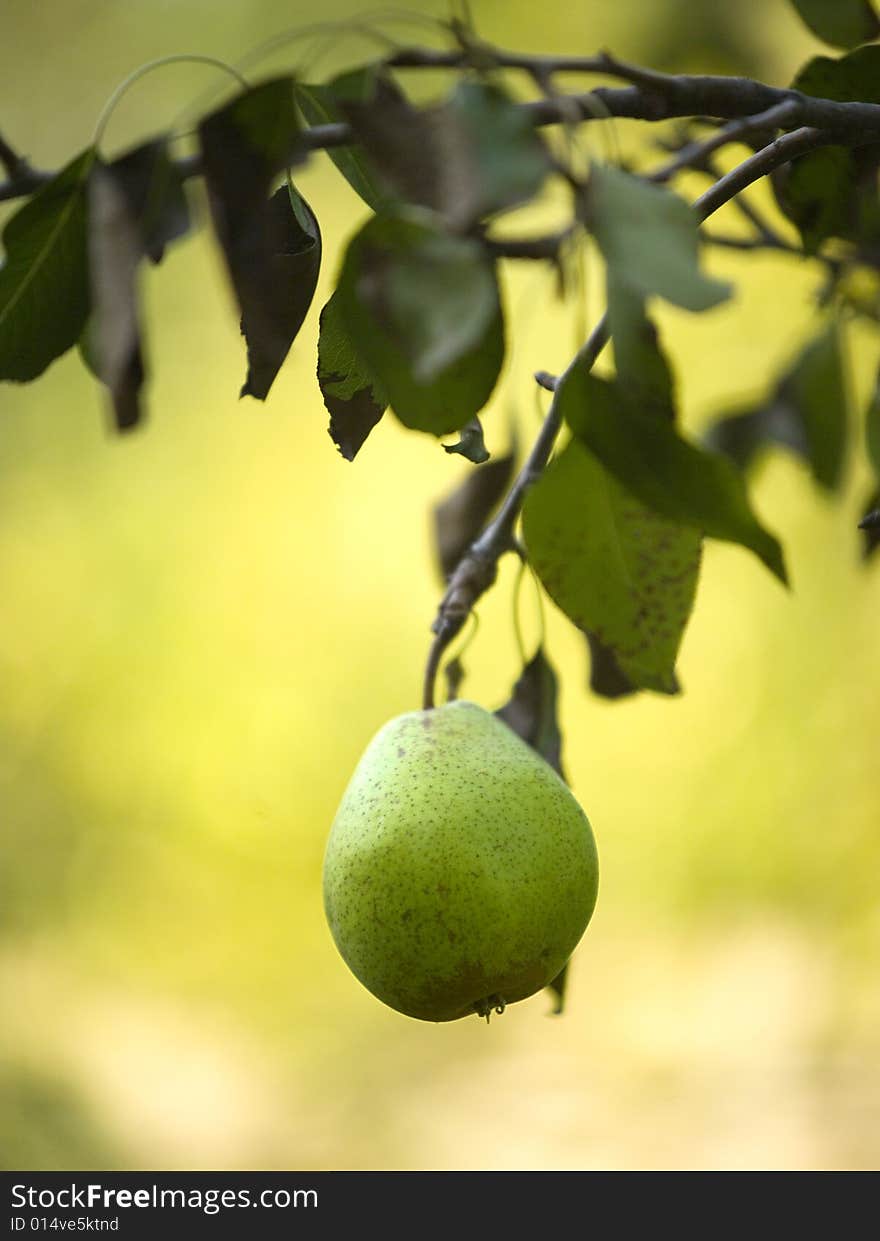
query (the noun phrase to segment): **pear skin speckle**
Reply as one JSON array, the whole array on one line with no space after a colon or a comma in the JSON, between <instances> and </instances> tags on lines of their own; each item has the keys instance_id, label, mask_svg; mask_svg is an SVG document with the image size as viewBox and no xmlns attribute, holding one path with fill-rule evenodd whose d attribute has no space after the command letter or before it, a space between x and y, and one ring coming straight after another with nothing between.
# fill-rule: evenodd
<instances>
[{"instance_id":1,"label":"pear skin speckle","mask_svg":"<svg viewBox=\"0 0 880 1241\"><path fill-rule=\"evenodd\" d=\"M430 710L409 713L389 721L372 740L355 771L333 823L324 859L324 901L328 924L341 955L360 982L388 1006L411 1017L438 1022L497 1011L542 989L559 973L586 929L596 902L599 863L590 823L569 789L548 764L500 720L474 703L461 700Z\"/></svg>"}]
</instances>

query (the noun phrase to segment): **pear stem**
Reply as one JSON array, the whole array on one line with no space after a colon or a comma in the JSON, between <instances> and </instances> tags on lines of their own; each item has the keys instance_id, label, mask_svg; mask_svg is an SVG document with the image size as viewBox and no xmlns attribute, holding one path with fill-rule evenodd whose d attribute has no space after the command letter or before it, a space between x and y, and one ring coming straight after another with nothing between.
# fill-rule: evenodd
<instances>
[{"instance_id":1,"label":"pear stem","mask_svg":"<svg viewBox=\"0 0 880 1241\"><path fill-rule=\"evenodd\" d=\"M434 685L444 651L460 630L476 602L495 581L498 561L503 552L517 549L514 530L528 490L540 477L548 462L563 422L563 417L559 395L565 379L577 369L590 370L610 337L607 312L598 322L588 338L560 377L539 371L535 376L536 382L554 395L538 435L527 458L495 516L461 559L451 576L432 627L435 636L430 647L424 676L423 709L434 708ZM803 127L779 136L721 177L691 205L700 223L753 183L804 152L828 143L827 131ZM648 180L663 181L670 170L669 162L648 175Z\"/></svg>"}]
</instances>

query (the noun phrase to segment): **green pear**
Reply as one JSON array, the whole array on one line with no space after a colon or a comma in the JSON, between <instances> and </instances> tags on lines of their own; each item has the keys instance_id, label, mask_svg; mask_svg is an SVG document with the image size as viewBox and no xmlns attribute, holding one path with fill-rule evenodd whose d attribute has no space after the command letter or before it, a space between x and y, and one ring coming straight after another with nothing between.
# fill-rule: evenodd
<instances>
[{"instance_id":1,"label":"green pear","mask_svg":"<svg viewBox=\"0 0 880 1241\"><path fill-rule=\"evenodd\" d=\"M324 903L329 926L342 957L362 984L391 1008L415 1018L439 1023L477 1013L483 1016L536 993L557 976L584 932L595 906L599 864L589 821L566 785L551 767L501 720L470 701L457 701L441 707L402 715L388 722L372 740L355 771L333 822L324 860Z\"/></svg>"}]
</instances>

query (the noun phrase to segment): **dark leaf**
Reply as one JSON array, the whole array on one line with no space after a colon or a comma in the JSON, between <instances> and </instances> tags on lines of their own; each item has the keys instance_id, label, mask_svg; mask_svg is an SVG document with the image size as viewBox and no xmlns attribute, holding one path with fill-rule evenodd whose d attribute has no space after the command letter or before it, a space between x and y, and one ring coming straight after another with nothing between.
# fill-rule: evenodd
<instances>
[{"instance_id":1,"label":"dark leaf","mask_svg":"<svg viewBox=\"0 0 880 1241\"><path fill-rule=\"evenodd\" d=\"M880 204L877 193L878 156L870 146L853 150L833 145L804 155L776 172L771 181L781 211L799 228L805 252L815 254L827 238L836 237L851 241L866 249L876 247L880 241Z\"/></svg>"},{"instance_id":2,"label":"dark leaf","mask_svg":"<svg viewBox=\"0 0 880 1241\"><path fill-rule=\"evenodd\" d=\"M722 419L712 427L706 437L706 443L730 457L742 468L748 467L766 445L774 443L787 447L806 459L817 482L828 490L837 490L842 480L848 430L848 416L845 379L837 324L832 320L801 352L784 374L766 405Z\"/></svg>"},{"instance_id":3,"label":"dark leaf","mask_svg":"<svg viewBox=\"0 0 880 1241\"><path fill-rule=\"evenodd\" d=\"M862 554L865 561L873 557L880 545L880 487L870 493L863 506L867 513L858 525L863 534Z\"/></svg>"},{"instance_id":4,"label":"dark leaf","mask_svg":"<svg viewBox=\"0 0 880 1241\"><path fill-rule=\"evenodd\" d=\"M870 0L791 0L806 25L823 41L837 47L853 47L876 37L880 30L880 22Z\"/></svg>"},{"instance_id":5,"label":"dark leaf","mask_svg":"<svg viewBox=\"0 0 880 1241\"><path fill-rule=\"evenodd\" d=\"M707 535L743 545L753 551L784 584L787 580L782 551L778 541L760 523L753 512L741 474L726 457L704 451L680 437L668 421L641 412L631 406L624 392L615 384L578 369L571 373L558 393L565 417L575 434L621 484L648 509L659 516L700 530Z\"/></svg>"},{"instance_id":6,"label":"dark leaf","mask_svg":"<svg viewBox=\"0 0 880 1241\"><path fill-rule=\"evenodd\" d=\"M586 223L593 233L607 263L610 277L642 297L657 294L678 305L694 311L704 310L730 297L731 286L703 275L698 266L698 230L696 217L687 203L669 191L616 168L594 163L586 194Z\"/></svg>"},{"instance_id":7,"label":"dark leaf","mask_svg":"<svg viewBox=\"0 0 880 1241\"><path fill-rule=\"evenodd\" d=\"M116 184L127 200L129 214L137 224L143 252L154 263L160 262L168 244L186 235L190 227L190 215L183 182L176 166L170 156L165 139L157 139L141 145L113 161L109 166Z\"/></svg>"},{"instance_id":8,"label":"dark leaf","mask_svg":"<svg viewBox=\"0 0 880 1241\"><path fill-rule=\"evenodd\" d=\"M697 528L660 515L626 489L581 443L573 439L528 493L523 511L523 532L529 558L549 595L573 622L609 652L624 679L632 687L670 694L678 691L674 668L684 630L692 609L700 566L701 536ZM674 435L664 420L657 424Z\"/></svg>"},{"instance_id":9,"label":"dark leaf","mask_svg":"<svg viewBox=\"0 0 880 1241\"><path fill-rule=\"evenodd\" d=\"M346 116L371 160L391 191L404 201L429 208L443 216L449 227L463 231L485 216L528 199L538 191L551 166L545 146L521 110L496 86L476 81L462 81L442 105L421 109L413 107L386 72L375 69L343 76L332 85L341 112Z\"/></svg>"},{"instance_id":10,"label":"dark leaf","mask_svg":"<svg viewBox=\"0 0 880 1241\"><path fill-rule=\"evenodd\" d=\"M504 333L495 268L476 241L451 236L438 229L435 218L424 212L374 216L349 243L337 289L340 313L347 334L358 356L381 384L397 417L408 427L441 436L463 428L486 403L498 379L504 352Z\"/></svg>"},{"instance_id":11,"label":"dark leaf","mask_svg":"<svg viewBox=\"0 0 880 1241\"><path fill-rule=\"evenodd\" d=\"M561 763L561 739L557 719L557 701L558 693L556 673L540 647L532 659L525 667L514 687L510 701L495 712L519 737L540 754L551 767L564 779Z\"/></svg>"},{"instance_id":12,"label":"dark leaf","mask_svg":"<svg viewBox=\"0 0 880 1241\"><path fill-rule=\"evenodd\" d=\"M621 669L612 650L598 639L595 634L587 632L586 636L590 658L590 689L599 696L615 699L631 695L637 692L639 687L632 682Z\"/></svg>"},{"instance_id":13,"label":"dark leaf","mask_svg":"<svg viewBox=\"0 0 880 1241\"><path fill-rule=\"evenodd\" d=\"M468 471L462 483L434 508L433 514L437 559L443 578L448 579L467 550L477 537L506 491L512 477L515 460L515 449L509 453Z\"/></svg>"},{"instance_id":14,"label":"dark leaf","mask_svg":"<svg viewBox=\"0 0 880 1241\"><path fill-rule=\"evenodd\" d=\"M564 1012L565 997L567 985L567 978L569 963L567 962L557 976L548 984L548 988L554 996L554 1006L552 1010L552 1016L560 1015Z\"/></svg>"},{"instance_id":15,"label":"dark leaf","mask_svg":"<svg viewBox=\"0 0 880 1241\"><path fill-rule=\"evenodd\" d=\"M54 360L77 342L89 317L90 301L87 247L87 181L97 154L89 147L39 191L9 219L3 231L4 261L0 271L0 380L23 382L36 378Z\"/></svg>"},{"instance_id":16,"label":"dark leaf","mask_svg":"<svg viewBox=\"0 0 880 1241\"><path fill-rule=\"evenodd\" d=\"M308 125L318 125L342 122L346 119L337 99L368 94L375 72L371 66L345 75L341 79L322 85L295 84L296 101ZM361 199L376 212L388 200L388 191L380 182L358 146L328 148L327 154ZM354 87L354 80L358 74L362 77L363 85L359 93Z\"/></svg>"},{"instance_id":17,"label":"dark leaf","mask_svg":"<svg viewBox=\"0 0 880 1241\"><path fill-rule=\"evenodd\" d=\"M240 394L265 398L310 308L317 285L321 259L321 237L317 221L307 203L292 186L285 185L277 190L269 201L263 226L266 230L263 239L266 251L248 277L249 303L242 315L241 329L247 343L248 375ZM258 270L266 282L260 290L257 284Z\"/></svg>"},{"instance_id":18,"label":"dark leaf","mask_svg":"<svg viewBox=\"0 0 880 1241\"><path fill-rule=\"evenodd\" d=\"M811 153L796 160L774 179L777 200L784 213L800 230L804 251L814 255L828 237L846 235L854 201L855 185L855 154L847 148L831 146Z\"/></svg>"},{"instance_id":19,"label":"dark leaf","mask_svg":"<svg viewBox=\"0 0 880 1241\"><path fill-rule=\"evenodd\" d=\"M137 268L143 256L143 240L129 200L112 168L96 163L89 178L89 259L93 312L89 322L88 345L98 376L109 392L117 430L131 429L140 421L140 391L145 375L136 284Z\"/></svg>"},{"instance_id":20,"label":"dark leaf","mask_svg":"<svg viewBox=\"0 0 880 1241\"><path fill-rule=\"evenodd\" d=\"M465 678L465 669L458 655L447 662L444 669L444 673L447 690L447 702L455 701L458 697L459 690Z\"/></svg>"},{"instance_id":21,"label":"dark leaf","mask_svg":"<svg viewBox=\"0 0 880 1241\"><path fill-rule=\"evenodd\" d=\"M369 65L337 77L329 86L338 111L349 123L367 160L365 165L370 177L374 210L392 195L410 203L431 207L436 205L436 161L430 124L425 114L411 104L386 69L378 65Z\"/></svg>"},{"instance_id":22,"label":"dark leaf","mask_svg":"<svg viewBox=\"0 0 880 1241\"><path fill-rule=\"evenodd\" d=\"M108 165L97 163L89 178L89 266L93 311L79 342L82 358L108 389L118 430L130 429L140 421L140 390L145 378L142 338L136 283L138 265L146 255L158 263L167 244L183 235L189 227L189 215L181 178L169 156L165 139L156 139L133 150Z\"/></svg>"},{"instance_id":23,"label":"dark leaf","mask_svg":"<svg viewBox=\"0 0 880 1241\"><path fill-rule=\"evenodd\" d=\"M297 138L300 131L294 100L292 77L284 76L263 83L241 93L230 102L201 121L199 131L205 173L211 193L217 196L221 223L231 226L234 233L241 209L251 207L265 200L273 177L299 157Z\"/></svg>"},{"instance_id":24,"label":"dark leaf","mask_svg":"<svg viewBox=\"0 0 880 1241\"><path fill-rule=\"evenodd\" d=\"M878 154L870 145L862 148L829 147L807 153L775 172L770 180L780 208L800 229L805 250L814 254L828 237L839 237L869 248L880 243L880 206L877 189ZM808 95L843 101L880 102L880 46L874 45L860 48L838 59L822 56L811 59L794 80L791 87Z\"/></svg>"},{"instance_id":25,"label":"dark leaf","mask_svg":"<svg viewBox=\"0 0 880 1241\"><path fill-rule=\"evenodd\" d=\"M345 460L352 461L387 407L387 399L379 384L356 353L344 325L339 309L338 294L334 294L321 311L318 348L318 380L324 403L330 415L329 433Z\"/></svg>"},{"instance_id":26,"label":"dark leaf","mask_svg":"<svg viewBox=\"0 0 880 1241\"><path fill-rule=\"evenodd\" d=\"M878 485L868 496L863 506L866 515L862 520L859 527L863 532L863 555L866 560L873 556L880 545L880 371L866 412L865 433L867 454L874 470Z\"/></svg>"},{"instance_id":27,"label":"dark leaf","mask_svg":"<svg viewBox=\"0 0 880 1241\"><path fill-rule=\"evenodd\" d=\"M269 198L272 181L294 154L298 125L291 78L280 78L250 89L201 122L199 129L204 171L212 217L240 309L249 352L249 373L242 392L264 399L312 300L321 243L314 216L297 194L286 202L279 192Z\"/></svg>"},{"instance_id":28,"label":"dark leaf","mask_svg":"<svg viewBox=\"0 0 880 1241\"><path fill-rule=\"evenodd\" d=\"M808 447L802 421L787 401L779 401L774 394L766 405L740 411L725 416L709 427L704 437L706 446L727 456L743 470L747 469L756 461L762 450L771 444L783 445L803 457L807 457Z\"/></svg>"},{"instance_id":29,"label":"dark leaf","mask_svg":"<svg viewBox=\"0 0 880 1241\"><path fill-rule=\"evenodd\" d=\"M481 464L489 460L490 456L485 444L482 426L478 418L475 417L461 429L459 440L454 444L442 446L447 453L461 455L475 464Z\"/></svg>"},{"instance_id":30,"label":"dark leaf","mask_svg":"<svg viewBox=\"0 0 880 1241\"><path fill-rule=\"evenodd\" d=\"M831 99L842 102L853 101L880 103L880 46L872 45L860 48L840 58L820 56L812 58L798 73L791 85L793 89L814 97Z\"/></svg>"}]
</instances>

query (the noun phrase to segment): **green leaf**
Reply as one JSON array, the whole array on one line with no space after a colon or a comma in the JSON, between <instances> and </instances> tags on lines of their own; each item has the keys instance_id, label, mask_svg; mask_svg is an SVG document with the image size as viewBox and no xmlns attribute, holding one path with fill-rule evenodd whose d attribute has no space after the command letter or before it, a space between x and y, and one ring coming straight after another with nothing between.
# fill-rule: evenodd
<instances>
[{"instance_id":1,"label":"green leaf","mask_svg":"<svg viewBox=\"0 0 880 1241\"><path fill-rule=\"evenodd\" d=\"M544 653L541 647L527 664L514 687L511 699L494 713L565 779L561 763L561 749L562 741L557 718L558 681L555 671Z\"/></svg>"},{"instance_id":2,"label":"green leaf","mask_svg":"<svg viewBox=\"0 0 880 1241\"><path fill-rule=\"evenodd\" d=\"M609 268L607 281L609 328L612 337L618 385L631 406L671 421L675 421L675 381L670 365L660 345L656 329L645 313L644 299L615 277ZM596 694L613 700L638 692L639 688L623 671L613 649L601 641L596 634L587 630L585 634L590 658L590 689ZM671 692L680 692L674 673L670 681Z\"/></svg>"},{"instance_id":3,"label":"green leaf","mask_svg":"<svg viewBox=\"0 0 880 1241\"><path fill-rule=\"evenodd\" d=\"M527 116L496 86L485 82L463 79L457 85L448 102L432 115L438 156L438 180L442 185L441 201L436 204L454 226L465 227L484 216L529 200L539 191L550 168L547 150Z\"/></svg>"},{"instance_id":4,"label":"green leaf","mask_svg":"<svg viewBox=\"0 0 880 1241\"><path fill-rule=\"evenodd\" d=\"M443 446L446 453L460 455L475 464L481 464L489 460L490 454L486 448L482 426L479 419L475 417L461 429L459 440L455 443Z\"/></svg>"},{"instance_id":5,"label":"green leaf","mask_svg":"<svg viewBox=\"0 0 880 1241\"><path fill-rule=\"evenodd\" d=\"M791 84L791 88L810 96L844 102L857 101L880 104L880 45L862 47L839 58L820 56L814 57L801 68Z\"/></svg>"},{"instance_id":6,"label":"green leaf","mask_svg":"<svg viewBox=\"0 0 880 1241\"><path fill-rule=\"evenodd\" d=\"M776 538L762 526L752 510L741 474L727 458L701 449L681 438L670 423L632 408L624 391L614 384L576 368L557 392L565 418L578 438L625 488L656 514L702 530L706 535L743 545L753 551L783 583L787 583L782 550Z\"/></svg>"},{"instance_id":7,"label":"green leaf","mask_svg":"<svg viewBox=\"0 0 880 1241\"><path fill-rule=\"evenodd\" d=\"M515 447L510 452L468 471L462 483L436 505L433 512L434 540L438 564L444 580L448 580L464 554L480 533L506 491L512 477L515 460Z\"/></svg>"},{"instance_id":8,"label":"green leaf","mask_svg":"<svg viewBox=\"0 0 880 1241\"><path fill-rule=\"evenodd\" d=\"M477 241L445 234L427 212L375 215L349 243L337 289L341 316L354 349L381 384L397 417L408 427L440 436L462 428L485 405L498 379L504 352L503 322L494 266Z\"/></svg>"},{"instance_id":9,"label":"green leaf","mask_svg":"<svg viewBox=\"0 0 880 1241\"><path fill-rule=\"evenodd\" d=\"M837 324L833 319L802 350L780 379L769 401L758 408L726 417L715 424L706 435L706 443L730 457L742 468L748 467L768 444L780 444L794 451L808 462L815 481L828 490L838 490L842 482L849 422L843 361Z\"/></svg>"},{"instance_id":10,"label":"green leaf","mask_svg":"<svg viewBox=\"0 0 880 1241\"><path fill-rule=\"evenodd\" d=\"M55 359L76 343L84 328L90 308L87 248L87 180L97 154L91 147L78 156L21 207L6 223L2 237L5 256L0 272L0 380L25 382L36 378Z\"/></svg>"},{"instance_id":11,"label":"green leaf","mask_svg":"<svg viewBox=\"0 0 880 1241\"><path fill-rule=\"evenodd\" d=\"M593 233L607 263L611 278L643 297L656 293L675 304L694 311L705 310L730 297L731 285L705 276L698 267L698 230L696 217L687 203L668 191L613 167L594 164L587 189L587 225Z\"/></svg>"},{"instance_id":12,"label":"green leaf","mask_svg":"<svg viewBox=\"0 0 880 1241\"><path fill-rule=\"evenodd\" d=\"M310 126L344 122L345 118L338 99L346 94L346 82L350 83L355 74L360 74L365 84L374 78L376 72L370 68L355 71L327 84L313 85L295 84L295 98L303 117ZM377 178L375 173L357 146L330 147L327 152L335 165L362 200L376 212L388 202L388 192Z\"/></svg>"},{"instance_id":13,"label":"green leaf","mask_svg":"<svg viewBox=\"0 0 880 1241\"><path fill-rule=\"evenodd\" d=\"M318 348L318 380L324 403L330 415L329 433L345 460L352 461L386 409L388 402L381 386L355 351L347 331L340 311L338 294L334 294L321 311Z\"/></svg>"},{"instance_id":14,"label":"green leaf","mask_svg":"<svg viewBox=\"0 0 880 1241\"><path fill-rule=\"evenodd\" d=\"M530 560L551 597L580 629L593 635L610 652L627 681L636 687L669 694L677 691L674 668L685 626L693 605L699 569L701 537L697 529L660 516L625 489L576 439L551 464L527 496L523 514L523 533Z\"/></svg>"},{"instance_id":15,"label":"green leaf","mask_svg":"<svg viewBox=\"0 0 880 1241\"><path fill-rule=\"evenodd\" d=\"M279 188L269 201L260 241L265 253L247 275L247 306L242 312L241 329L247 343L248 373L241 394L264 400L305 319L314 297L320 268L322 246L318 222L305 200L291 184Z\"/></svg>"},{"instance_id":16,"label":"green leaf","mask_svg":"<svg viewBox=\"0 0 880 1241\"><path fill-rule=\"evenodd\" d=\"M675 399L675 385L671 367L659 344L657 330L645 314L644 299L609 270L607 281L609 328L613 343L617 380L626 389L631 404L674 421Z\"/></svg>"},{"instance_id":17,"label":"green leaf","mask_svg":"<svg viewBox=\"0 0 880 1241\"><path fill-rule=\"evenodd\" d=\"M880 22L871 0L791 0L806 25L822 40L836 47L852 47L875 38L880 31Z\"/></svg>"}]
</instances>

